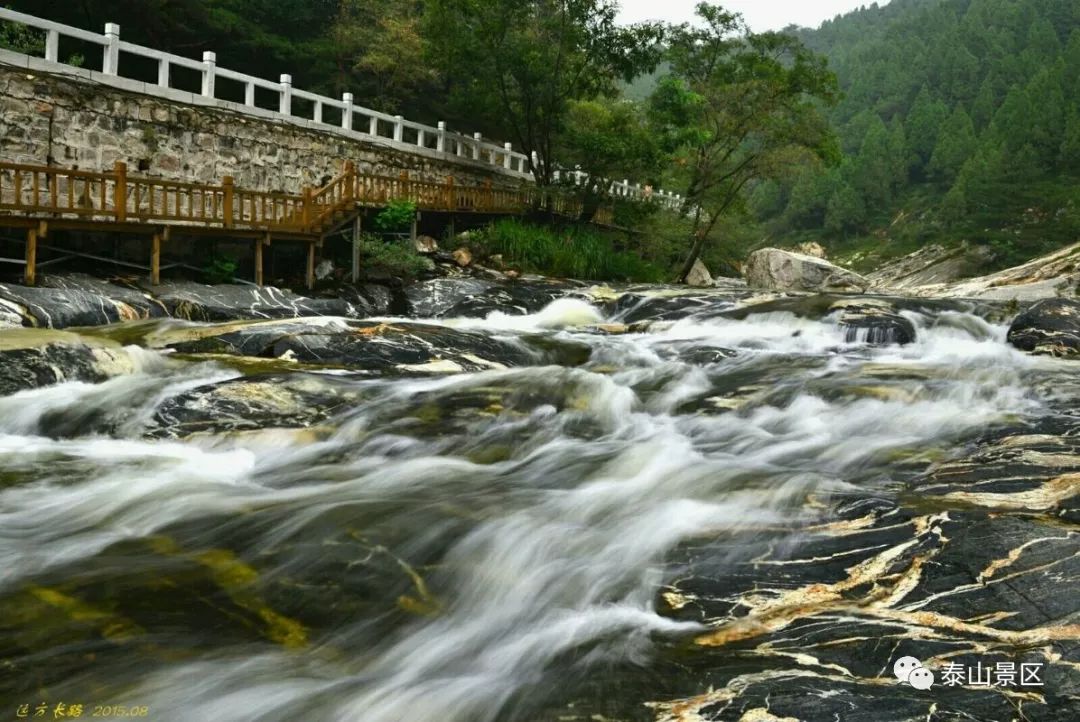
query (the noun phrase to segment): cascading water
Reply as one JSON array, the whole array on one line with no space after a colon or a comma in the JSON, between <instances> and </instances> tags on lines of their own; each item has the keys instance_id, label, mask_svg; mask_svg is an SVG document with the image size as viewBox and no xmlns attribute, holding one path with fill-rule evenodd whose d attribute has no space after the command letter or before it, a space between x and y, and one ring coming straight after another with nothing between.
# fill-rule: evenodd
<instances>
[{"instance_id":1,"label":"cascading water","mask_svg":"<svg viewBox=\"0 0 1080 722\"><path fill-rule=\"evenodd\" d=\"M683 719L663 703L726 685L695 661L704 635L734 619L759 619L760 635L787 628L778 611L755 617L757 606L783 596L753 574L800 557L801 540L843 517L843 504L893 504L930 463L956 457L988 431L1049 418L1062 363L1028 357L1005 344L1004 327L957 308L908 310L917 339L897 346L891 329L847 329L832 316L803 317L784 310L729 317L733 301L719 297L637 334L597 329L625 317L578 298L559 299L534 315L422 321L526 349L539 364L490 369L446 376L372 375L326 365L289 370L255 368L128 346L136 370L100 383L68 382L0 397L0 633L7 676L0 699L35 705L42 700L149 706L151 720L240 721L481 722L485 720ZM294 412L295 393L311 393L332 411L314 423L275 422ZM884 535L833 551L852 563L901 543ZM552 365L537 345L588 349L580 365ZM717 606L695 605L694 579L712 582ZM212 422L185 428L175 408L205 412ZM812 572L780 584L783 589L811 588ZM872 663L886 665L891 648L882 647ZM217 395L192 397L210 386Z\"/></svg>"}]
</instances>

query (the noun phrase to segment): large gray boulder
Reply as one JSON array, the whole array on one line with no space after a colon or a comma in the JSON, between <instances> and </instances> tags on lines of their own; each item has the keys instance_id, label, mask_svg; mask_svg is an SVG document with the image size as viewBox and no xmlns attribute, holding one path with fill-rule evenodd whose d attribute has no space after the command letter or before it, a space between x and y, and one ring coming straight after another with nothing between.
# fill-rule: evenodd
<instances>
[{"instance_id":1,"label":"large gray boulder","mask_svg":"<svg viewBox=\"0 0 1080 722\"><path fill-rule=\"evenodd\" d=\"M700 259L696 259L693 265L685 280L687 285L694 287L708 287L713 285L713 280L711 275L704 263Z\"/></svg>"},{"instance_id":2,"label":"large gray boulder","mask_svg":"<svg viewBox=\"0 0 1080 722\"><path fill-rule=\"evenodd\" d=\"M1056 298L1039 301L1023 312L1014 320L1008 331L1007 340L1015 347L1034 354L1075 358L1080 357L1080 301Z\"/></svg>"},{"instance_id":3,"label":"large gray boulder","mask_svg":"<svg viewBox=\"0 0 1080 722\"><path fill-rule=\"evenodd\" d=\"M851 271L839 267L820 258L775 248L765 248L751 253L744 267L744 276L751 287L780 291L832 292L864 292L869 285L867 279Z\"/></svg>"}]
</instances>

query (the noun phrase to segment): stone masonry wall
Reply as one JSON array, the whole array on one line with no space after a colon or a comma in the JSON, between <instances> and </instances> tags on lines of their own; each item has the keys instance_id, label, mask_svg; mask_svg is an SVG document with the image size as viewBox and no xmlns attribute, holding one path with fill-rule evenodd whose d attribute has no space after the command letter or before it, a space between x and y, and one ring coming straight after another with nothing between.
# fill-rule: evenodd
<instances>
[{"instance_id":1,"label":"stone masonry wall","mask_svg":"<svg viewBox=\"0 0 1080 722\"><path fill-rule=\"evenodd\" d=\"M397 149L297 127L288 123L249 117L223 109L186 106L176 102L123 91L81 79L15 69L0 64L0 161L55 165L107 172L118 159L127 163L128 173L180 181L214 183L231 174L240 188L298 194L305 185L318 186L339 172L344 159L353 159L359 171L391 175L407 170L413 179L442 180L451 174L459 184L479 184L489 180L497 186L520 183L483 164L449 156L444 160L407 153Z\"/></svg>"}]
</instances>

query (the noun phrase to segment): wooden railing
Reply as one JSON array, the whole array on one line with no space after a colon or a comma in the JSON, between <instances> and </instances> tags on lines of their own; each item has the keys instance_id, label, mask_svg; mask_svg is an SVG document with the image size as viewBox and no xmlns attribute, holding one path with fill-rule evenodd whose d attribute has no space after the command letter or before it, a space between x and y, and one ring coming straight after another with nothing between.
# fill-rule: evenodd
<instances>
[{"instance_id":1,"label":"wooden railing","mask_svg":"<svg viewBox=\"0 0 1080 722\"><path fill-rule=\"evenodd\" d=\"M349 218L359 206L378 207L393 201L411 201L421 210L468 213L518 214L537 209L572 217L581 214L581 202L575 197L526 185L515 188L458 185L451 176L441 181L414 179L404 172L396 176L358 173L350 160L345 162L342 173L321 188L306 187L300 195L263 192L236 187L232 177L226 176L220 184L202 184L128 175L125 163L117 162L112 172L95 172L51 166L39 166L0 162L0 211L44 218L69 218L94 221L200 226L254 230L318 237ZM610 208L594 217L595 222L610 222Z\"/></svg>"}]
</instances>

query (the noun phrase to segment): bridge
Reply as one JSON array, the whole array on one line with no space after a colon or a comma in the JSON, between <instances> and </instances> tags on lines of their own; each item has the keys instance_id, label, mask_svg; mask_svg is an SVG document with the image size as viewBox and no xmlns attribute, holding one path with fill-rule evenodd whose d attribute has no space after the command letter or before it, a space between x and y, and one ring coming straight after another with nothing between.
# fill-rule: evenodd
<instances>
[{"instance_id":1,"label":"bridge","mask_svg":"<svg viewBox=\"0 0 1080 722\"><path fill-rule=\"evenodd\" d=\"M349 92L336 99L293 87L290 74L282 74L277 82L218 67L213 51L196 60L122 41L118 24L108 23L100 34L1 8L0 20L29 28L41 38L39 55L0 49L0 122L11 129L0 163L0 226L26 229L24 259L1 258L24 265L24 281L34 284L37 268L69 258L73 252L40 262L37 251L51 230L101 231L140 234L150 242L148 270L154 282L160 277L160 244L178 236L202 234L254 239L255 283L262 283L261 251L273 238L307 244L307 282L311 285L316 252L326 238L352 224L358 235L360 211L396 201L412 201L422 210L439 213L519 214L538 209L562 215L579 215L582 206L571 195L537 189L531 171L536 159L476 134L453 132L443 122L430 126L359 105ZM611 195L678 208L681 197L624 181L610 185ZM72 60L67 50L100 47L100 70ZM571 186L587 180L580 171L562 171L560 181ZM601 209L597 222L610 221L610 209Z\"/></svg>"}]
</instances>

